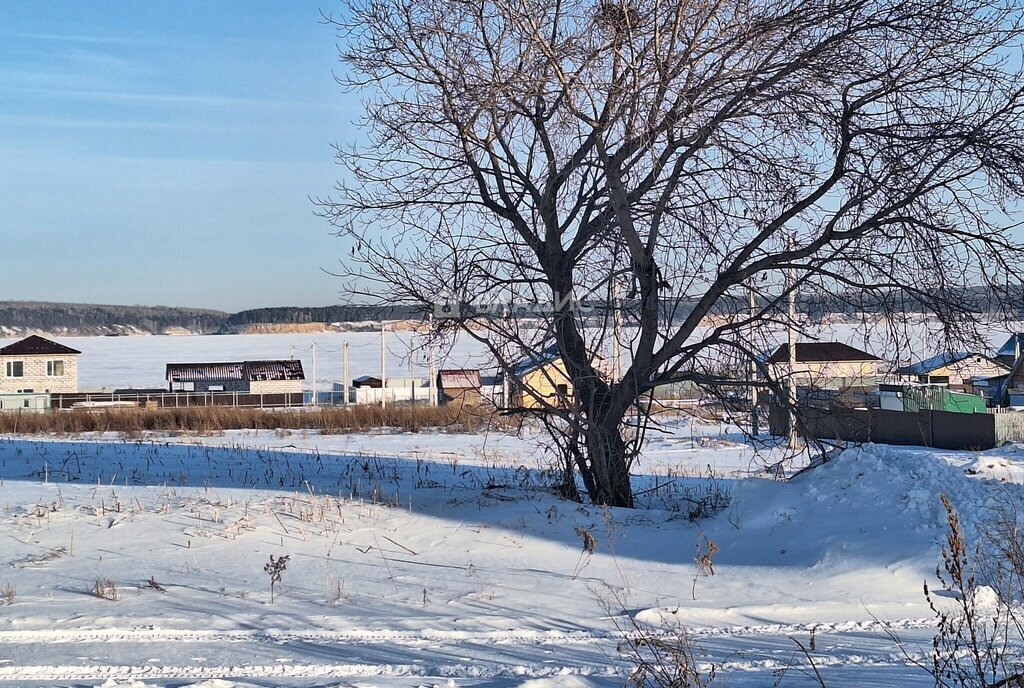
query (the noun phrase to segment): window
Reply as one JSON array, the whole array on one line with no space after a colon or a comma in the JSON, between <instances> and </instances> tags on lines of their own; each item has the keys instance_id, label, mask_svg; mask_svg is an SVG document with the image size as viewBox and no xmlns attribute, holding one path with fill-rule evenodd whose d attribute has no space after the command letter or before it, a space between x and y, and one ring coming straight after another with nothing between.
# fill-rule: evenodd
<instances>
[{"instance_id":1,"label":"window","mask_svg":"<svg viewBox=\"0 0 1024 688\"><path fill-rule=\"evenodd\" d=\"M26 398L23 402L23 407L25 408L29 408L30 406L30 401L27 399Z\"/></svg>"},{"instance_id":2,"label":"window","mask_svg":"<svg viewBox=\"0 0 1024 688\"><path fill-rule=\"evenodd\" d=\"M8 361L6 364L6 377L24 377L24 361Z\"/></svg>"},{"instance_id":3,"label":"window","mask_svg":"<svg viewBox=\"0 0 1024 688\"><path fill-rule=\"evenodd\" d=\"M47 361L47 376L64 376L64 360L53 360L51 361Z\"/></svg>"}]
</instances>

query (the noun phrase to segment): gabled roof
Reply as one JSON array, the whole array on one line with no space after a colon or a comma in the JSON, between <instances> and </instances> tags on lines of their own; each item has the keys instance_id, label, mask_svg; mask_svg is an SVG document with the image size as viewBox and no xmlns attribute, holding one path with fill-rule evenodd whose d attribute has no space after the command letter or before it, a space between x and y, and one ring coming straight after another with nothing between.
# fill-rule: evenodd
<instances>
[{"instance_id":1,"label":"gabled roof","mask_svg":"<svg viewBox=\"0 0 1024 688\"><path fill-rule=\"evenodd\" d=\"M796 360L801 363L812 362L866 361L881 361L879 357L839 342L797 342L796 347ZM769 363L789 363L789 348L787 343L779 346L765 362Z\"/></svg>"},{"instance_id":2,"label":"gabled roof","mask_svg":"<svg viewBox=\"0 0 1024 688\"><path fill-rule=\"evenodd\" d=\"M927 359L905 366L899 368L895 371L897 375L924 375L934 370L960 362L972 358L978 357L990 360L987 356L974 352L944 352Z\"/></svg>"},{"instance_id":3,"label":"gabled roof","mask_svg":"<svg viewBox=\"0 0 1024 688\"><path fill-rule=\"evenodd\" d=\"M174 382L189 382L235 380L259 381L296 380L305 380L301 361L293 359L285 360L231 362L217 363L183 363L167 364L165 379Z\"/></svg>"},{"instance_id":4,"label":"gabled roof","mask_svg":"<svg viewBox=\"0 0 1024 688\"><path fill-rule=\"evenodd\" d=\"M998 356L1016 359L1017 355L1017 344L1018 338L1021 342L1021 350L1024 351L1024 334L1018 334L1020 333L1011 335L1005 343L999 349L996 354Z\"/></svg>"},{"instance_id":5,"label":"gabled roof","mask_svg":"<svg viewBox=\"0 0 1024 688\"><path fill-rule=\"evenodd\" d=\"M19 341L6 346L0 349L0 355L76 355L82 353L77 350L36 335L32 335Z\"/></svg>"},{"instance_id":6,"label":"gabled roof","mask_svg":"<svg viewBox=\"0 0 1024 688\"><path fill-rule=\"evenodd\" d=\"M479 370L473 369L449 369L439 371L438 377L442 388L459 389L473 388L478 389L482 386L482 379Z\"/></svg>"}]
</instances>

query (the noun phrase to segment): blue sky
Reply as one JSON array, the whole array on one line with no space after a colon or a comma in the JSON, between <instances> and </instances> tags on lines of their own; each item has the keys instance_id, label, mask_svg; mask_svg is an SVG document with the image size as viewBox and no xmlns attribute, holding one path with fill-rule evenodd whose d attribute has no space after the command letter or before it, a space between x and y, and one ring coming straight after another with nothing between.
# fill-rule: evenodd
<instances>
[{"instance_id":1,"label":"blue sky","mask_svg":"<svg viewBox=\"0 0 1024 688\"><path fill-rule=\"evenodd\" d=\"M339 0L261 0L257 2L193 0L102 1L0 0L0 260L5 288L0 299L209 307L228 310L277 305L323 305L339 301L340 281L322 272L336 267L345 252L325 221L314 216L309 197L328 194L339 172L330 143L353 141L360 103L333 82L332 70L340 69L333 30L321 24L319 10L338 12Z\"/></svg>"}]
</instances>

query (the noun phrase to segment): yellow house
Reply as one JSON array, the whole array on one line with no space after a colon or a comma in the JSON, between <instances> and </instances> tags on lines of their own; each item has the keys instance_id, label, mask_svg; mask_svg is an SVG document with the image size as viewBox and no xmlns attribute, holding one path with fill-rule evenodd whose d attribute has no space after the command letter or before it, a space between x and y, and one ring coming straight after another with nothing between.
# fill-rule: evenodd
<instances>
[{"instance_id":1,"label":"yellow house","mask_svg":"<svg viewBox=\"0 0 1024 688\"><path fill-rule=\"evenodd\" d=\"M766 361L774 380L786 380L792 375L800 386L821 388L828 387L841 388L872 387L878 384L880 358L840 342L800 342L796 344L794 369L790 370L788 343L779 346Z\"/></svg>"},{"instance_id":2,"label":"yellow house","mask_svg":"<svg viewBox=\"0 0 1024 688\"><path fill-rule=\"evenodd\" d=\"M525 359L515 366L513 370L512 398L513 406L532 409L542 408L546 405L553 406L566 406L571 402L573 394L573 385L566 371L565 366L556 346L550 346L535 356Z\"/></svg>"}]
</instances>

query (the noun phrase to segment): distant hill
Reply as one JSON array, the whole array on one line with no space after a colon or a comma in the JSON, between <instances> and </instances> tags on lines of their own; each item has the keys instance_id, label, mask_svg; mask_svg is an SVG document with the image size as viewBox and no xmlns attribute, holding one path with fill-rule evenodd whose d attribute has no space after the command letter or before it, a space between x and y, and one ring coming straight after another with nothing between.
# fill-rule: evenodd
<instances>
[{"instance_id":1,"label":"distant hill","mask_svg":"<svg viewBox=\"0 0 1024 688\"><path fill-rule=\"evenodd\" d=\"M322 307L281 307L250 309L228 316L222 326L222 332L242 332L248 327L270 324L282 324L286 323L299 325L310 324L353 323L370 321L420 319L423 313L422 309L404 306L337 305Z\"/></svg>"},{"instance_id":2,"label":"distant hill","mask_svg":"<svg viewBox=\"0 0 1024 688\"><path fill-rule=\"evenodd\" d=\"M0 306L0 336L17 336L31 332L38 332L69 336L181 333L212 333L220 330L229 314L214 310L183 308L14 301L1 301Z\"/></svg>"},{"instance_id":3,"label":"distant hill","mask_svg":"<svg viewBox=\"0 0 1024 688\"><path fill-rule=\"evenodd\" d=\"M425 309L407 306L338 305L319 307L276 307L251 309L232 314L216 310L187 308L82 304L18 301L0 301L0 337L10 338L32 333L71 336L148 334L212 334L316 331L321 328L338 329L366 329L377 320L424 320L427 314ZM850 316L857 313L877 313L889 309L898 309L908 312L928 312L927 304L905 299L886 304L877 299L850 299L841 295L800 298L799 309L813 319ZM1021 286L999 289L973 287L963 292L962 303L982 317L1011 313L1024 318L1024 303ZM694 304L693 298L663 302L662 318L682 318L690 313ZM520 317L537 317L541 312L535 305L508 306L508 311ZM735 312L746 308L746 295L736 295L733 302L720 303L722 312ZM608 309L606 303L586 303L598 314ZM637 308L635 300L625 299L622 306L626 311ZM505 310L491 306L489 313L499 313Z\"/></svg>"},{"instance_id":4,"label":"distant hill","mask_svg":"<svg viewBox=\"0 0 1024 688\"><path fill-rule=\"evenodd\" d=\"M382 308L373 306L284 307L252 309L233 314L217 310L169 307L132 306L16 301L0 301L0 337L15 337L33 333L70 336L153 334L214 334L272 330L261 326L274 325L281 326L277 331L286 331L289 324L304 330L317 324L326 325L333 323L419 318L417 309L401 307Z\"/></svg>"}]
</instances>

